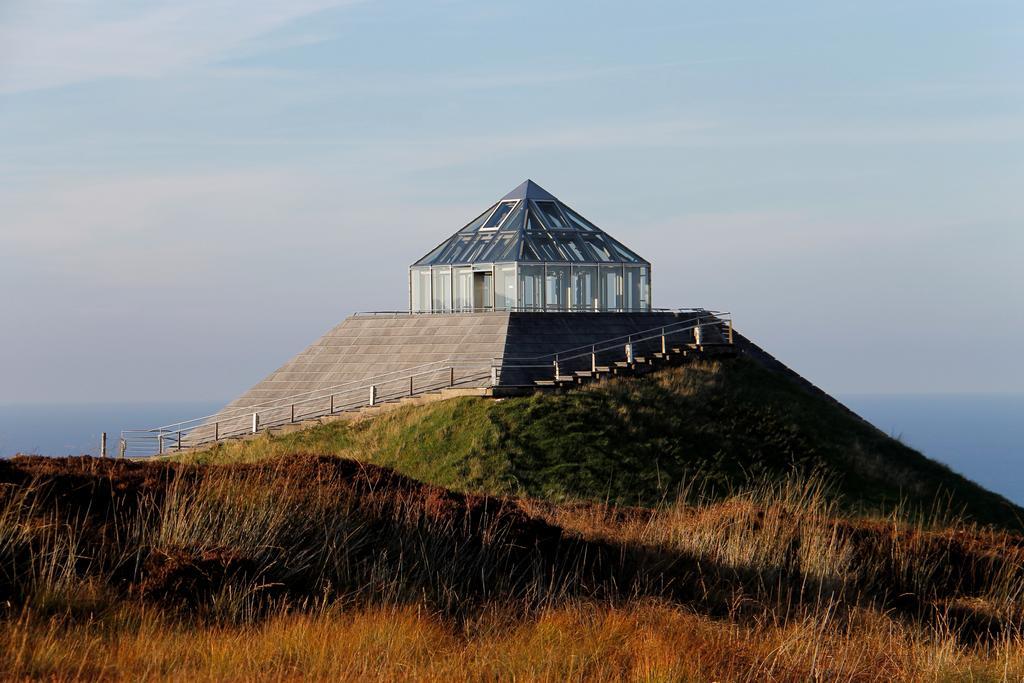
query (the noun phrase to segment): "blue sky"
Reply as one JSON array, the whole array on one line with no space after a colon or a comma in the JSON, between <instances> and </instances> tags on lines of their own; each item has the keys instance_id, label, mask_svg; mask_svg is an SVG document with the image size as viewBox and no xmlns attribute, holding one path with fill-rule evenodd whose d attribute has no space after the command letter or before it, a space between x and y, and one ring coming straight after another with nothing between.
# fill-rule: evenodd
<instances>
[{"instance_id":1,"label":"blue sky","mask_svg":"<svg viewBox=\"0 0 1024 683\"><path fill-rule=\"evenodd\" d=\"M259 379L353 311L404 307L407 265L529 176L653 262L655 305L730 309L740 329L827 390L838 392L1024 392L1024 267L1024 6L1016 2L532 3L177 0L172 2L6 0L0 11L0 402L228 399Z\"/></svg>"}]
</instances>

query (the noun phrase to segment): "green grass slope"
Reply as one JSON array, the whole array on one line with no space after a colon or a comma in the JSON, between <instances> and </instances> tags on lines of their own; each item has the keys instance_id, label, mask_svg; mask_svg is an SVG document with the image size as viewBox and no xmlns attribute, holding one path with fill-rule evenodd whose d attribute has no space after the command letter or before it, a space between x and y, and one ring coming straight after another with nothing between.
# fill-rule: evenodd
<instances>
[{"instance_id":1,"label":"green grass slope","mask_svg":"<svg viewBox=\"0 0 1024 683\"><path fill-rule=\"evenodd\" d=\"M796 378L743 357L664 369L641 378L618 379L562 394L539 394L500 400L465 398L403 408L355 423L334 423L291 434L223 444L185 457L200 462L253 461L285 453L308 452L346 456L390 467L420 480L460 490L525 495L553 500L605 500L623 504L649 505L673 498L685 480L724 492L764 479L812 473L826 477L849 509L875 512L901 505L927 514L935 507L985 523L1021 529L1023 510L877 430L828 397L809 389Z\"/></svg>"}]
</instances>

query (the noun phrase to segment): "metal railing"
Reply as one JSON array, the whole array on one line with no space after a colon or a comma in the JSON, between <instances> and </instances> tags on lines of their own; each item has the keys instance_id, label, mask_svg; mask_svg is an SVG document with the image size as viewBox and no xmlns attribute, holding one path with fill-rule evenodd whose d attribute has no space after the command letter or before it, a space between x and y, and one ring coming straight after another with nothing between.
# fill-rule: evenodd
<instances>
[{"instance_id":1,"label":"metal railing","mask_svg":"<svg viewBox=\"0 0 1024 683\"><path fill-rule=\"evenodd\" d=\"M639 356L638 351L648 351L667 355L672 347L680 343L692 344L699 347L714 345L733 345L733 328L730 313L701 310L697 317L555 352L531 357L504 357L499 373L499 380L508 372L517 372L528 380L536 373L524 372L530 370L553 370L555 381L568 377L562 372L581 364L573 362L588 358L590 372L595 372L607 362L609 357L624 358L624 363L633 364ZM503 386L530 385L531 381L503 382Z\"/></svg>"},{"instance_id":2,"label":"metal railing","mask_svg":"<svg viewBox=\"0 0 1024 683\"><path fill-rule=\"evenodd\" d=\"M386 402L460 386L520 387L536 386L535 381L553 370L555 381L566 378L563 372L571 369L581 359L589 357L590 371L596 372L611 354L633 364L639 350L646 350L654 340L660 340L660 351L664 354L684 337L686 344L733 344L732 323L729 314L701 309L680 309L674 312L692 314L696 317L551 353L520 357L484 357L472 354L453 354L446 359L250 405L230 407L213 414L149 429L128 429L121 432L119 455L125 457L160 455L194 448L284 425L360 409Z\"/></svg>"},{"instance_id":3,"label":"metal railing","mask_svg":"<svg viewBox=\"0 0 1024 683\"><path fill-rule=\"evenodd\" d=\"M214 414L149 429L129 429L121 431L120 456L160 455L193 448L271 428L341 413L442 389L492 382L495 378L493 358L443 360L268 401L257 404L227 408Z\"/></svg>"},{"instance_id":4,"label":"metal railing","mask_svg":"<svg viewBox=\"0 0 1024 683\"><path fill-rule=\"evenodd\" d=\"M549 307L513 306L514 307L456 308L444 310L398 310L362 311L353 313L352 317L399 316L432 316L465 313L506 313L510 312L531 313L616 313L635 315L645 315L655 313L691 313L712 312L702 308L661 308L639 309L616 308L602 309L587 308L575 306L560 308Z\"/></svg>"}]
</instances>

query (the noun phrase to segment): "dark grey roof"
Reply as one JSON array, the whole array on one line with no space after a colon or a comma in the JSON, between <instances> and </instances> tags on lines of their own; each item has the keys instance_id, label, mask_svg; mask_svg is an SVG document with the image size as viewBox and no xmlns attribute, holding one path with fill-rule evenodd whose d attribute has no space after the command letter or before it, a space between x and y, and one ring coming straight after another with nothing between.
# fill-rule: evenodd
<instances>
[{"instance_id":1,"label":"dark grey roof","mask_svg":"<svg viewBox=\"0 0 1024 683\"><path fill-rule=\"evenodd\" d=\"M492 205L475 219L415 263L414 266L512 262L626 263L650 264L534 182L528 179Z\"/></svg>"},{"instance_id":2,"label":"dark grey roof","mask_svg":"<svg viewBox=\"0 0 1024 683\"><path fill-rule=\"evenodd\" d=\"M555 197L531 180L527 179L522 183L504 196L500 200L523 199L531 199L550 200L559 201Z\"/></svg>"}]
</instances>

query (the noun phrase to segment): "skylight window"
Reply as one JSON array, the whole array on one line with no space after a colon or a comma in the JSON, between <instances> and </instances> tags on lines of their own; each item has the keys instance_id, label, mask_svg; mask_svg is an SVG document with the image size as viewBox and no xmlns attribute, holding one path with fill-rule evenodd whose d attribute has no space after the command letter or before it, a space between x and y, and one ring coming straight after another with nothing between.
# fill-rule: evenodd
<instances>
[{"instance_id":1,"label":"skylight window","mask_svg":"<svg viewBox=\"0 0 1024 683\"><path fill-rule=\"evenodd\" d=\"M569 225L561 213L556 202L552 201L537 201L535 203L542 216L543 221L549 229L555 230L570 229Z\"/></svg>"},{"instance_id":2,"label":"skylight window","mask_svg":"<svg viewBox=\"0 0 1024 683\"><path fill-rule=\"evenodd\" d=\"M496 230L513 209L517 202L513 200L511 201L504 201L500 202L494 211L481 228L483 230Z\"/></svg>"}]
</instances>

